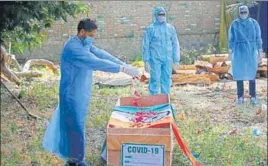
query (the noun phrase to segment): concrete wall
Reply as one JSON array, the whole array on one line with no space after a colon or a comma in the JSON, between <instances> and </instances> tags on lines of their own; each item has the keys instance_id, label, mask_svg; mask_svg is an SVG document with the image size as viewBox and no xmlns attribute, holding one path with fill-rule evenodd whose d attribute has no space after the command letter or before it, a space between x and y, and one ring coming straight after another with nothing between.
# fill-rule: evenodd
<instances>
[{"instance_id":1,"label":"concrete wall","mask_svg":"<svg viewBox=\"0 0 268 166\"><path fill-rule=\"evenodd\" d=\"M42 48L35 49L32 53L28 52L23 56L28 59L33 58L44 58L55 61L59 60L61 50L64 43L68 38L70 36L76 34L77 25L80 19L87 17L96 18L98 23L99 29L98 35L96 39L96 45L105 49L125 60L128 59L132 59L141 52L141 42L144 30L145 27L152 23L152 13L155 6L162 6L166 8L168 12L168 22L174 25L177 31L180 43L183 49L201 48L209 44L215 44L214 36L219 30L221 2L219 1L96 1L91 2L92 8L88 15L80 16L74 19L69 17L67 24L61 21L55 23L52 28L46 30L48 37L48 41L44 44Z\"/></svg>"}]
</instances>

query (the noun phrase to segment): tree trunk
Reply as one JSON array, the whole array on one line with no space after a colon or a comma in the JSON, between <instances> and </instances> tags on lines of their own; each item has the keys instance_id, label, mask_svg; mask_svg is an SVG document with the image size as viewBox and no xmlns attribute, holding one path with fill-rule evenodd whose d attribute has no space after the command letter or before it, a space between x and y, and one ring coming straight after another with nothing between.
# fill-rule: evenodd
<instances>
[{"instance_id":1,"label":"tree trunk","mask_svg":"<svg viewBox=\"0 0 268 166\"><path fill-rule=\"evenodd\" d=\"M212 56L209 58L209 62L213 64L217 63L218 62L223 62L228 61L228 55L226 56Z\"/></svg>"},{"instance_id":2,"label":"tree trunk","mask_svg":"<svg viewBox=\"0 0 268 166\"><path fill-rule=\"evenodd\" d=\"M189 84L211 84L215 82L220 80L218 75L212 74L206 74L200 75L202 74L190 75L181 75L177 74L179 75L173 75L172 80L172 81L174 85Z\"/></svg>"},{"instance_id":3,"label":"tree trunk","mask_svg":"<svg viewBox=\"0 0 268 166\"><path fill-rule=\"evenodd\" d=\"M196 74L197 70L177 70L175 76L176 74L183 75L192 75Z\"/></svg>"},{"instance_id":4,"label":"tree trunk","mask_svg":"<svg viewBox=\"0 0 268 166\"><path fill-rule=\"evenodd\" d=\"M31 66L35 65L39 65L46 66L51 69L54 73L58 72L58 70L56 66L51 62L47 60L43 59L30 59L32 60L28 60L25 64L23 68L23 71L27 71L29 70Z\"/></svg>"},{"instance_id":5,"label":"tree trunk","mask_svg":"<svg viewBox=\"0 0 268 166\"><path fill-rule=\"evenodd\" d=\"M11 55L11 58L12 62L19 71L22 71L22 67L21 66L18 62L15 57L15 55Z\"/></svg>"},{"instance_id":6,"label":"tree trunk","mask_svg":"<svg viewBox=\"0 0 268 166\"><path fill-rule=\"evenodd\" d=\"M4 47L1 46L0 56L1 72L6 78L12 82L17 83L15 84L20 85L20 81L21 82L19 78L8 68L6 64L8 63L9 65L10 60Z\"/></svg>"},{"instance_id":7,"label":"tree trunk","mask_svg":"<svg viewBox=\"0 0 268 166\"><path fill-rule=\"evenodd\" d=\"M194 64L196 67L197 68L213 68L213 65L210 63L206 61L200 61L196 60Z\"/></svg>"},{"instance_id":8,"label":"tree trunk","mask_svg":"<svg viewBox=\"0 0 268 166\"><path fill-rule=\"evenodd\" d=\"M196 66L194 65L180 65L179 68L179 70L196 70Z\"/></svg>"},{"instance_id":9,"label":"tree trunk","mask_svg":"<svg viewBox=\"0 0 268 166\"><path fill-rule=\"evenodd\" d=\"M7 51L6 50L3 46L1 46L0 57L1 68L1 72L8 80L17 84L18 85L20 85L21 80L18 78L27 77L25 78L37 77L41 77L42 75L42 73L38 72L29 71L30 67L34 65L41 65L46 66L51 69L54 73L58 73L58 70L56 66L51 62L47 60L41 59L36 59L28 60L25 64L23 68L22 68L18 62L15 57L15 55L8 55ZM11 70L10 70L9 66L12 64L16 65L15 66L19 71L20 72L15 72ZM5 79L3 78L3 80L7 80Z\"/></svg>"},{"instance_id":10,"label":"tree trunk","mask_svg":"<svg viewBox=\"0 0 268 166\"><path fill-rule=\"evenodd\" d=\"M219 74L223 74L228 73L228 72L230 68L230 66L226 66L228 67L220 67L208 68L208 71L214 73Z\"/></svg>"},{"instance_id":11,"label":"tree trunk","mask_svg":"<svg viewBox=\"0 0 268 166\"><path fill-rule=\"evenodd\" d=\"M173 85L178 85L193 84L204 84L208 85L212 83L211 79L207 77L206 77L203 75L184 75L186 76L181 76L177 78L174 78L172 79Z\"/></svg>"},{"instance_id":12,"label":"tree trunk","mask_svg":"<svg viewBox=\"0 0 268 166\"><path fill-rule=\"evenodd\" d=\"M6 78L2 73L1 76L1 81L8 82L10 82L8 78Z\"/></svg>"},{"instance_id":13,"label":"tree trunk","mask_svg":"<svg viewBox=\"0 0 268 166\"><path fill-rule=\"evenodd\" d=\"M29 71L25 71L23 72L13 72L20 78L25 77L26 78L37 77L41 77L42 75L43 74L39 72Z\"/></svg>"}]
</instances>

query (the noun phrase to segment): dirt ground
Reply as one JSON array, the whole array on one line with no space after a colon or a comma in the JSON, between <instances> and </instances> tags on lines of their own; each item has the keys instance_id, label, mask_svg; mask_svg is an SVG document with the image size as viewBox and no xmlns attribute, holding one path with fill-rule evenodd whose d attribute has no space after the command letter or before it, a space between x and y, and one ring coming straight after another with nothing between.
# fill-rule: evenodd
<instances>
[{"instance_id":1,"label":"dirt ground","mask_svg":"<svg viewBox=\"0 0 268 166\"><path fill-rule=\"evenodd\" d=\"M222 81L214 84L208 87L193 86L189 85L182 87L173 87L173 94L175 97L174 103L177 110L190 110L188 116L198 117L202 117L204 113L208 114L211 119L215 124L220 123L224 123L229 124L235 128L240 129L244 127L259 127L265 134L267 131L267 79L258 79L257 82L257 96L259 100L259 104L255 106L250 104L250 97L248 93L248 82L244 82L245 90L245 104L241 106L237 106L235 102L237 98L236 93L236 83L233 81ZM262 108L262 113L258 115L255 113L261 110Z\"/></svg>"},{"instance_id":2,"label":"dirt ground","mask_svg":"<svg viewBox=\"0 0 268 166\"><path fill-rule=\"evenodd\" d=\"M245 104L240 106L236 105L236 82L227 80L223 80L208 86L199 85L199 86L194 85L172 86L171 99L172 105L174 105L176 109L176 117L179 122L184 119L198 118L199 119L209 119L209 122L216 126L220 124L225 124L233 130L236 130L239 134L244 135L244 131L248 129L252 131L256 128L260 130L262 134L266 136L267 130L267 79L264 78L256 80L257 92L257 97L259 101L259 105L253 106L250 102L249 89L249 85L247 81L244 82L245 96ZM102 139L98 139L100 134L105 137L105 130L90 129L89 132L90 137L89 140L96 143L102 144ZM119 79L126 76L124 74L120 75L107 74L103 75L103 73L95 73L95 79L97 82L111 79ZM137 90L144 95L148 95L148 86L143 84L137 87ZM262 146L267 147L267 141L262 141ZM225 132L225 136L230 133Z\"/></svg>"},{"instance_id":3,"label":"dirt ground","mask_svg":"<svg viewBox=\"0 0 268 166\"><path fill-rule=\"evenodd\" d=\"M259 100L259 104L255 106L251 106L248 91L248 83L245 81L245 104L241 106L235 105L236 95L236 83L232 81L224 81L218 82L209 86L201 86L188 85L172 87L171 98L172 105L176 108L176 117L179 123L186 119L200 119L200 122L207 120L216 127L220 124L225 124L233 129L237 129L237 132L244 134L243 130L258 128L264 137L261 143L261 146L267 147L267 79L257 79L257 96ZM35 89L29 85L25 85L27 88L26 95L20 99L29 109L46 119L35 123L25 119L22 123L22 120L25 115L21 108L7 92L1 86L1 146L1 156L4 156L5 160L1 161L2 165L54 165L62 165L62 161L56 157L44 151L41 145L42 139L47 123L56 107L58 100L58 76L56 78L44 81ZM101 166L106 164L99 161L100 151L104 141L106 132L105 128L113 107L120 96L129 96L131 93L129 86L115 89L98 89L93 90L92 102L90 108L86 134L87 143L86 152L87 150L86 160L94 166ZM110 79L125 77L125 74L105 74L97 71L94 75L94 81L97 82ZM141 84L136 89L144 95L148 95L147 85ZM12 90L18 95L21 95L21 88ZM12 164L6 164L12 160ZM224 131L227 135L229 131ZM32 164L36 162L40 164ZM191 128L191 126L186 127Z\"/></svg>"}]
</instances>

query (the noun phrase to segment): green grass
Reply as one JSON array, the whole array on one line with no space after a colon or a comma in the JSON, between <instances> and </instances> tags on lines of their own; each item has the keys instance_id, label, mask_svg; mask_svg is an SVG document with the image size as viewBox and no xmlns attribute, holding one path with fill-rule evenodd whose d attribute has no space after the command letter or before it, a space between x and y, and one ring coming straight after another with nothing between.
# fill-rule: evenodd
<instances>
[{"instance_id":1,"label":"green grass","mask_svg":"<svg viewBox=\"0 0 268 166\"><path fill-rule=\"evenodd\" d=\"M219 124L215 125L210 123L209 119L191 119L184 120L180 126L180 130L183 136L187 142L192 152L199 154L199 158L200 162L204 165L212 165L223 166L230 165L235 166L254 165L258 166L260 163L265 161L267 164L267 148L260 144L266 139L266 136L253 137L251 129L246 129L241 131L236 135L230 135L228 131L232 131L231 127L225 124ZM185 161L183 156L178 146L175 149L175 158L174 162L182 163L187 165L187 161Z\"/></svg>"},{"instance_id":2,"label":"green grass","mask_svg":"<svg viewBox=\"0 0 268 166\"><path fill-rule=\"evenodd\" d=\"M22 86L21 90L18 96L21 98L25 100L34 102L35 105L41 110L55 107L56 104L57 106L58 100L58 87L56 83L49 85L48 83L44 82L33 82L30 86L28 85L22 85Z\"/></svg>"},{"instance_id":3,"label":"green grass","mask_svg":"<svg viewBox=\"0 0 268 166\"><path fill-rule=\"evenodd\" d=\"M94 96L97 96L108 97L113 96L117 96L117 98L131 94L130 93L130 88L128 87L111 88L106 87L104 88L98 88L97 86L93 86L92 94L94 98Z\"/></svg>"},{"instance_id":4,"label":"green grass","mask_svg":"<svg viewBox=\"0 0 268 166\"><path fill-rule=\"evenodd\" d=\"M195 117L187 118L178 124L183 137L188 144L191 150L199 155L198 159L202 165L221 166L239 166L250 165L259 166L267 164L267 147L263 145L266 143L267 135L257 137L253 136L251 129L240 129L238 135L231 135L227 134L233 129L229 124L213 124L207 116L203 116L208 118L202 119ZM24 126L19 125L19 115L8 119L1 123L1 159L1 165L6 166L29 165L62 165L62 161L54 156L44 151L41 145L44 132L45 131L44 122L38 121L36 125L36 131L32 133L33 128L30 121L26 120ZM113 88L100 88L93 86L93 94L90 107L89 116L87 120L87 127L95 129L105 131L106 126L113 108L117 100L121 96L129 96L130 92L129 87ZM31 100L31 104L36 106L36 110L40 110L50 108L50 112L54 110L58 102L58 84L37 83L33 82L21 89L21 100L26 101ZM102 165L100 162L100 153L102 142L105 138L101 137L101 144L87 146L86 160L95 166ZM177 144L174 141L173 166L190 165L188 161L184 156ZM178 114L181 110L175 112Z\"/></svg>"},{"instance_id":5,"label":"green grass","mask_svg":"<svg viewBox=\"0 0 268 166\"><path fill-rule=\"evenodd\" d=\"M113 108L118 100L119 96L127 96L131 93L128 87L116 88L98 88L97 86L93 86L93 89L92 94L93 94L91 103L89 109L90 114L89 112L88 126L92 128L105 128L108 122L111 113Z\"/></svg>"}]
</instances>

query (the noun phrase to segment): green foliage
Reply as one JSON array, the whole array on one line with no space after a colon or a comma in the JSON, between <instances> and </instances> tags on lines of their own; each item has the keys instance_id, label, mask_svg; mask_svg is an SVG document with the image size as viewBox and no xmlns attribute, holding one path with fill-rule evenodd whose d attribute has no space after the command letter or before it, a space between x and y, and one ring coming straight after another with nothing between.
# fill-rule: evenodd
<instances>
[{"instance_id":1,"label":"green foliage","mask_svg":"<svg viewBox=\"0 0 268 166\"><path fill-rule=\"evenodd\" d=\"M231 4L229 5L227 5L226 8L226 12L230 13L233 19L238 17L238 7L242 5L245 5L249 7L249 8L254 6L258 4L256 1L248 0L238 0L237 3L235 3L231 0L226 0L227 4Z\"/></svg>"},{"instance_id":2,"label":"green foliage","mask_svg":"<svg viewBox=\"0 0 268 166\"><path fill-rule=\"evenodd\" d=\"M216 50L216 48L212 45L208 45L206 48L198 50L193 49L189 51L188 49L187 51L183 49L181 51L181 63L187 65L193 64L196 59L197 61L197 59L200 55L209 54L213 54Z\"/></svg>"},{"instance_id":3,"label":"green foliage","mask_svg":"<svg viewBox=\"0 0 268 166\"><path fill-rule=\"evenodd\" d=\"M134 62L135 60L137 62L142 61L142 55L140 54L138 54L135 58Z\"/></svg>"},{"instance_id":4,"label":"green foliage","mask_svg":"<svg viewBox=\"0 0 268 166\"><path fill-rule=\"evenodd\" d=\"M132 63L133 66L138 67L144 67L144 62L143 62L141 54L138 54L135 58L133 62Z\"/></svg>"},{"instance_id":5,"label":"green foliage","mask_svg":"<svg viewBox=\"0 0 268 166\"><path fill-rule=\"evenodd\" d=\"M67 22L67 17L70 16L74 17L80 13L88 13L88 6L82 4L59 1L23 1L19 2L15 1L11 1L9 2L0 2L0 31L2 32L0 38L6 44L10 42L12 43L12 52L23 54L24 50L27 48L31 49L35 47L40 46L46 38L46 34L41 31L45 28L50 28L53 22L61 19Z\"/></svg>"}]
</instances>

